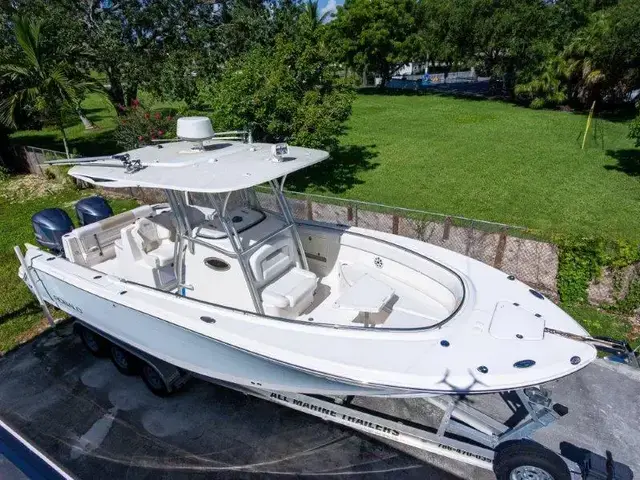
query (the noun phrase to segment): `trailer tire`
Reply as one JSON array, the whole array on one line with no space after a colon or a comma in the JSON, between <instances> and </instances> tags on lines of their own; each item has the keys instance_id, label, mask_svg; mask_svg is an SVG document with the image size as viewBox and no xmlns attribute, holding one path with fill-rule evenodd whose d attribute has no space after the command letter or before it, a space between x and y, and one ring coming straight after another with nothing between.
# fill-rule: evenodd
<instances>
[{"instance_id":1,"label":"trailer tire","mask_svg":"<svg viewBox=\"0 0 640 480\"><path fill-rule=\"evenodd\" d=\"M125 375L131 376L138 373L138 358L127 351L116 345L112 344L110 349L110 353L112 361L118 370Z\"/></svg>"},{"instance_id":2,"label":"trailer tire","mask_svg":"<svg viewBox=\"0 0 640 480\"><path fill-rule=\"evenodd\" d=\"M154 394L160 397L166 397L172 393L167 386L164 380L158 372L148 363L144 362L141 367L141 376L148 389Z\"/></svg>"},{"instance_id":3,"label":"trailer tire","mask_svg":"<svg viewBox=\"0 0 640 480\"><path fill-rule=\"evenodd\" d=\"M75 328L86 348L96 357L106 357L109 353L110 342L103 337L89 329L76 323Z\"/></svg>"},{"instance_id":4,"label":"trailer tire","mask_svg":"<svg viewBox=\"0 0 640 480\"><path fill-rule=\"evenodd\" d=\"M570 480L571 476L568 466L560 456L539 444L529 440L518 440L498 446L494 462L494 472L498 480Z\"/></svg>"}]
</instances>

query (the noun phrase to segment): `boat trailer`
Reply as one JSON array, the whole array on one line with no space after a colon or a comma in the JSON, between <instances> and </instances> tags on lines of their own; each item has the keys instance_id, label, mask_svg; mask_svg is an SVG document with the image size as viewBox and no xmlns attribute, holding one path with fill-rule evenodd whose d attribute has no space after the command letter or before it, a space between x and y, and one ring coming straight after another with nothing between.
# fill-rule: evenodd
<instances>
[{"instance_id":1,"label":"boat trailer","mask_svg":"<svg viewBox=\"0 0 640 480\"><path fill-rule=\"evenodd\" d=\"M513 411L516 407L525 409L527 415L514 426L508 426L471 406L465 400L463 396L448 395L422 399L442 412L440 423L431 428L416 424L408 419L395 417L357 405L357 397L326 397L314 395L270 391L255 387L237 385L184 371L96 329L81 320L75 319L74 328L90 351L99 356L110 354L112 361L121 372L128 374L138 373L154 394L164 396L174 393L194 377L325 420L386 441L407 446L494 472L498 479L568 480L609 478L613 480L624 478L615 475L614 461L602 462L600 456L592 454L580 465L530 440L534 432L552 424L568 413L568 408L552 401L549 391L541 387L530 387L514 391L516 402L510 406Z\"/></svg>"}]
</instances>

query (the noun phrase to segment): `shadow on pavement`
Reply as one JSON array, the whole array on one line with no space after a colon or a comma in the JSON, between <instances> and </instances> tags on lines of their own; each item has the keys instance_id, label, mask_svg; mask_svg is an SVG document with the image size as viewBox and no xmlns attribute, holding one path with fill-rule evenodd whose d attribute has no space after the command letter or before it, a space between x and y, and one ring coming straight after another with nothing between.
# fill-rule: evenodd
<instances>
[{"instance_id":1,"label":"shadow on pavement","mask_svg":"<svg viewBox=\"0 0 640 480\"><path fill-rule=\"evenodd\" d=\"M629 466L615 461L610 451L606 451L606 457L601 456L586 449L578 447L568 442L560 442L560 452L566 458L582 466L587 460L593 468L594 467L603 470L603 477L597 477L593 472L591 478L610 478L618 480L630 480L634 478L633 473Z\"/></svg>"}]
</instances>

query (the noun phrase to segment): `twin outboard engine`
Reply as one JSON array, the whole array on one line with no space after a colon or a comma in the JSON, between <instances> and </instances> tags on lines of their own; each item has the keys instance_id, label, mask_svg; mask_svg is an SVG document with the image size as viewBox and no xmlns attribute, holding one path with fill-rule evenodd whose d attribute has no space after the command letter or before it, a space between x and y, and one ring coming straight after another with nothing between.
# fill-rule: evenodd
<instances>
[{"instance_id":1,"label":"twin outboard engine","mask_svg":"<svg viewBox=\"0 0 640 480\"><path fill-rule=\"evenodd\" d=\"M81 226L87 225L107 218L113 215L112 209L104 198L97 196L94 196L85 198L77 202L75 206L75 210Z\"/></svg>"},{"instance_id":2,"label":"twin outboard engine","mask_svg":"<svg viewBox=\"0 0 640 480\"><path fill-rule=\"evenodd\" d=\"M62 236L72 231L74 226L69 216L64 210L57 208L51 208L40 211L32 216L32 225L35 233L36 241L42 246L49 249L56 254L62 253L63 249Z\"/></svg>"},{"instance_id":3,"label":"twin outboard engine","mask_svg":"<svg viewBox=\"0 0 640 480\"><path fill-rule=\"evenodd\" d=\"M32 216L32 223L37 243L57 254L62 254L64 251L62 240L62 236L70 232L75 228L69 215L63 210L58 208L50 208L40 211ZM113 211L106 201L101 197L93 196L81 200L76 203L75 210L81 226L87 225L104 219L113 215Z\"/></svg>"}]
</instances>

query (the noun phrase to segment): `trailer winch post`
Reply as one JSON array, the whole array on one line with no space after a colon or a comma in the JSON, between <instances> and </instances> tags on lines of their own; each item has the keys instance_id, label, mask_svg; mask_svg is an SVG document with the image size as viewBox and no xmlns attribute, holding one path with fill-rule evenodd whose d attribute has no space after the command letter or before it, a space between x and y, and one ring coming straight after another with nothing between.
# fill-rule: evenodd
<instances>
[{"instance_id":1,"label":"trailer winch post","mask_svg":"<svg viewBox=\"0 0 640 480\"><path fill-rule=\"evenodd\" d=\"M32 287L33 293L37 299L44 314L48 322L53 329L56 326L55 321L48 308L37 287L34 279L31 273L31 268L27 264L25 259L19 246L14 246L14 251L29 282Z\"/></svg>"}]
</instances>

